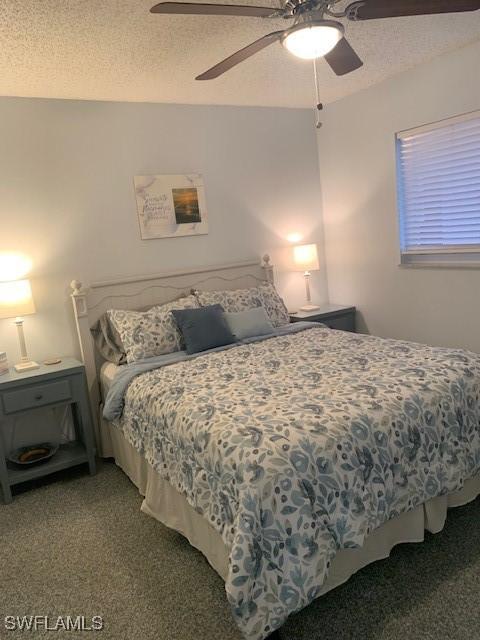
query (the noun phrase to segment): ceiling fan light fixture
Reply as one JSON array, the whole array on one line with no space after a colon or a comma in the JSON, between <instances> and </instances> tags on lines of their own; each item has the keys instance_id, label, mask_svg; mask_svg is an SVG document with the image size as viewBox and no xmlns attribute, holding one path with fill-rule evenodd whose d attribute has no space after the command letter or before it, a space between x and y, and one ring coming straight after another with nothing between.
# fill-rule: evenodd
<instances>
[{"instance_id":1,"label":"ceiling fan light fixture","mask_svg":"<svg viewBox=\"0 0 480 640\"><path fill-rule=\"evenodd\" d=\"M303 22L288 30L288 31L282 39L282 44L289 52L298 57L303 59L310 60L322 57L334 49L343 36L344 32L343 26L338 22L326 21L319 21Z\"/></svg>"}]
</instances>

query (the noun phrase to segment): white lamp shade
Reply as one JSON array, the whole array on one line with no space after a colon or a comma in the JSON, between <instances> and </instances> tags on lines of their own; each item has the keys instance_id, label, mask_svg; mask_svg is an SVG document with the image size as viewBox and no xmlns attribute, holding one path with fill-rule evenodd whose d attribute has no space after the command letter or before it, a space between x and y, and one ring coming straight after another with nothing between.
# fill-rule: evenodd
<instances>
[{"instance_id":1,"label":"white lamp shade","mask_svg":"<svg viewBox=\"0 0 480 640\"><path fill-rule=\"evenodd\" d=\"M32 262L28 257L22 254L13 252L2 252L0 254L0 281L6 282L24 279L32 268Z\"/></svg>"},{"instance_id":2,"label":"white lamp shade","mask_svg":"<svg viewBox=\"0 0 480 640\"><path fill-rule=\"evenodd\" d=\"M15 281L0 282L0 319L24 316L34 314L36 310L35 309L30 282L29 280L13 280Z\"/></svg>"},{"instance_id":3,"label":"white lamp shade","mask_svg":"<svg viewBox=\"0 0 480 640\"><path fill-rule=\"evenodd\" d=\"M307 245L299 245L293 247L293 260L296 267L302 271L309 271L320 270L317 246L316 244L309 244Z\"/></svg>"}]
</instances>

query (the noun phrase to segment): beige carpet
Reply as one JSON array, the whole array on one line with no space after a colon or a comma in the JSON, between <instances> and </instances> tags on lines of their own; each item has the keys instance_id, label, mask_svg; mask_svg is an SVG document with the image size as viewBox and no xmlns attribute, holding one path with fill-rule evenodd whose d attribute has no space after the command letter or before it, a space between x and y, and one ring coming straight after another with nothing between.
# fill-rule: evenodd
<instances>
[{"instance_id":1,"label":"beige carpet","mask_svg":"<svg viewBox=\"0 0 480 640\"><path fill-rule=\"evenodd\" d=\"M67 472L39 483L17 495L11 505L0 505L0 638L52 637L93 638L124 640L240 640L241 636L233 623L220 579L201 556L179 535L140 512L141 497L123 473L111 463L104 463L95 477L90 477L81 470ZM480 502L478 498L473 504L450 511L446 529L437 536L428 535L425 544L397 546L390 559L366 568L348 582L291 618L281 631L281 640L444 640L480 640ZM24 633L4 630L4 615L103 615L105 628L101 633L71 632Z\"/></svg>"}]
</instances>

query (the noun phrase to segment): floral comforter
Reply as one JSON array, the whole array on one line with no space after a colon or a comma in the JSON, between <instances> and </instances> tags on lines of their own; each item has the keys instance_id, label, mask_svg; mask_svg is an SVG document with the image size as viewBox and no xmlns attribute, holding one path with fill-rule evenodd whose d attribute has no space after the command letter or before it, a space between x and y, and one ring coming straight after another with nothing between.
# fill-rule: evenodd
<instances>
[{"instance_id":1,"label":"floral comforter","mask_svg":"<svg viewBox=\"0 0 480 640\"><path fill-rule=\"evenodd\" d=\"M236 620L246 639L263 639L283 623L288 616L314 600L325 580L337 549L360 547L369 533L386 521L441 494L459 490L467 479L480 472L480 355L459 350L435 348L410 343L352 334L317 327L207 355L138 375L127 387L123 417L116 422L129 442L212 524L231 551L226 590Z\"/></svg>"}]
</instances>

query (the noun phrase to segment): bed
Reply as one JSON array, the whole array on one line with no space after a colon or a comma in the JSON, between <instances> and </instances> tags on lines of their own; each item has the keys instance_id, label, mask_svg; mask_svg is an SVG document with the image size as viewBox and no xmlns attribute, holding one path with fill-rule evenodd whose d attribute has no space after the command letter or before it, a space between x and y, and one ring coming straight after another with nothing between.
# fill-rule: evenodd
<instances>
[{"instance_id":1,"label":"bed","mask_svg":"<svg viewBox=\"0 0 480 640\"><path fill-rule=\"evenodd\" d=\"M480 494L480 355L340 332L307 323L280 328L270 336L162 365L157 362L138 371L129 364L121 372L100 362L94 352L89 327L111 305L131 309L168 301L192 287L236 289L272 279L272 267L267 260L166 275L96 284L88 293L76 282L72 298L93 404L98 408L97 442L100 455L113 456L144 497L142 510L183 534L206 558L224 580L234 618L246 639L261 640L280 627L286 617L344 581L366 564L387 556L397 543L422 541L425 529L435 533L443 528L448 508L464 504Z\"/></svg>"}]
</instances>

